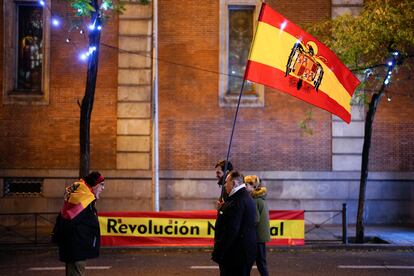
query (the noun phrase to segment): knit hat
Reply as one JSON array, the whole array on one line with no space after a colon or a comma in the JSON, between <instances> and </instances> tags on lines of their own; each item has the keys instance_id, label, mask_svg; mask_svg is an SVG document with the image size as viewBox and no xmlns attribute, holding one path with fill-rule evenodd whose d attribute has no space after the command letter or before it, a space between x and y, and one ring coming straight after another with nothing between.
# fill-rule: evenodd
<instances>
[{"instance_id":1,"label":"knit hat","mask_svg":"<svg viewBox=\"0 0 414 276\"><path fill-rule=\"evenodd\" d=\"M247 175L249 176L245 176L244 181L247 184L249 184L253 186L253 187L257 187L260 183L260 180L258 176L254 175Z\"/></svg>"},{"instance_id":2,"label":"knit hat","mask_svg":"<svg viewBox=\"0 0 414 276\"><path fill-rule=\"evenodd\" d=\"M93 187L103 182L105 179L99 172L95 171L94 171L84 178L84 179L85 182L88 186Z\"/></svg>"}]
</instances>

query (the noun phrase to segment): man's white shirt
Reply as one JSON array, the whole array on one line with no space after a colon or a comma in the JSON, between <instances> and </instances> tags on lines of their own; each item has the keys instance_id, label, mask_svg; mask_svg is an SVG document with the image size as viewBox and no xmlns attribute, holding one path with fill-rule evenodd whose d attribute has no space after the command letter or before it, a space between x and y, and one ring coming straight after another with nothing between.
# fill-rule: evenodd
<instances>
[{"instance_id":1,"label":"man's white shirt","mask_svg":"<svg viewBox=\"0 0 414 276\"><path fill-rule=\"evenodd\" d=\"M230 193L229 196L229 197L233 195L235 193L242 188L245 188L246 187L244 183L238 186L233 188Z\"/></svg>"}]
</instances>

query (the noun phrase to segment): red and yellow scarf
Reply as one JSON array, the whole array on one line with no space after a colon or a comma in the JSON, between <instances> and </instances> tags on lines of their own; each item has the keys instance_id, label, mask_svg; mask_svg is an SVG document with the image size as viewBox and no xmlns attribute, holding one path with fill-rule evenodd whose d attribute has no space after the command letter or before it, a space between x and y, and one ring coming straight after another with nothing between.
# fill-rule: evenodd
<instances>
[{"instance_id":1,"label":"red and yellow scarf","mask_svg":"<svg viewBox=\"0 0 414 276\"><path fill-rule=\"evenodd\" d=\"M89 204L95 200L95 197L91 189L82 179L78 182L76 182L70 186L66 188L66 191L64 197L64 204L61 210L61 214L63 218L70 220L74 218L86 208Z\"/></svg>"}]
</instances>

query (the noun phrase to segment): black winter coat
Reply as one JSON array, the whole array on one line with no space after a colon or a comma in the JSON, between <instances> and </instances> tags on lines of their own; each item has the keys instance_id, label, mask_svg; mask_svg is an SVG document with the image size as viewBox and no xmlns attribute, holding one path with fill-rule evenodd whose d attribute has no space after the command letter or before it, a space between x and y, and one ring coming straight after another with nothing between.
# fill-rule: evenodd
<instances>
[{"instance_id":1,"label":"black winter coat","mask_svg":"<svg viewBox=\"0 0 414 276\"><path fill-rule=\"evenodd\" d=\"M57 222L59 230L54 234L59 236L55 238L59 248L59 259L63 262L74 262L99 257L100 241L100 231L97 213L94 207L94 202L91 202L81 213L71 220L67 220L61 217L59 218Z\"/></svg>"},{"instance_id":2,"label":"black winter coat","mask_svg":"<svg viewBox=\"0 0 414 276\"><path fill-rule=\"evenodd\" d=\"M252 198L245 188L240 188L236 193L229 197L218 213L215 226L214 251L213 249L212 260L219 264L224 264L228 266L240 266L242 263L247 264L254 262L256 255L256 228L255 224L256 218L256 205Z\"/></svg>"}]
</instances>

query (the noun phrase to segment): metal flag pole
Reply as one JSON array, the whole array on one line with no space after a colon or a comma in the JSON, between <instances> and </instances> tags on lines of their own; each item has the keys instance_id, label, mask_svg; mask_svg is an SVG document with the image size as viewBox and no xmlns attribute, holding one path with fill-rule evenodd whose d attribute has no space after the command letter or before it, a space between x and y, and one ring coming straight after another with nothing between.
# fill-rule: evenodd
<instances>
[{"instance_id":1,"label":"metal flag pole","mask_svg":"<svg viewBox=\"0 0 414 276\"><path fill-rule=\"evenodd\" d=\"M232 130L229 143L226 159L225 170L227 169L227 164L228 162L231 149L232 141L234 133L236 123L239 109L240 104L242 95L245 82L245 81L244 77L243 80L239 95L238 100L237 106L233 122Z\"/></svg>"},{"instance_id":2,"label":"metal flag pole","mask_svg":"<svg viewBox=\"0 0 414 276\"><path fill-rule=\"evenodd\" d=\"M226 160L223 173L224 173L222 180L222 185L221 189L220 202L223 198L225 189L224 188L225 179L227 174L227 170L229 159L231 148L234 132L238 114L240 104L244 86L245 82L245 81L244 77L243 80L239 95L236 110L234 117L231 134L228 148L227 153Z\"/></svg>"},{"instance_id":3,"label":"metal flag pole","mask_svg":"<svg viewBox=\"0 0 414 276\"><path fill-rule=\"evenodd\" d=\"M238 100L237 106L233 122L233 124L230 139L227 153L226 160L223 173L224 173L222 181L222 188L220 197L219 201L223 199L225 178L226 178L229 159L233 137L234 132L238 113L242 95L246 79L244 78L245 74L244 73L243 80L239 95ZM252 44L253 46L256 38L257 31L258 25L257 23L256 28L256 30L251 44L247 61L247 63L250 59L252 48ZM261 14L263 7L263 3L262 1L262 5L261 10L259 14ZM247 64L246 67L245 72L247 68Z\"/></svg>"}]
</instances>

